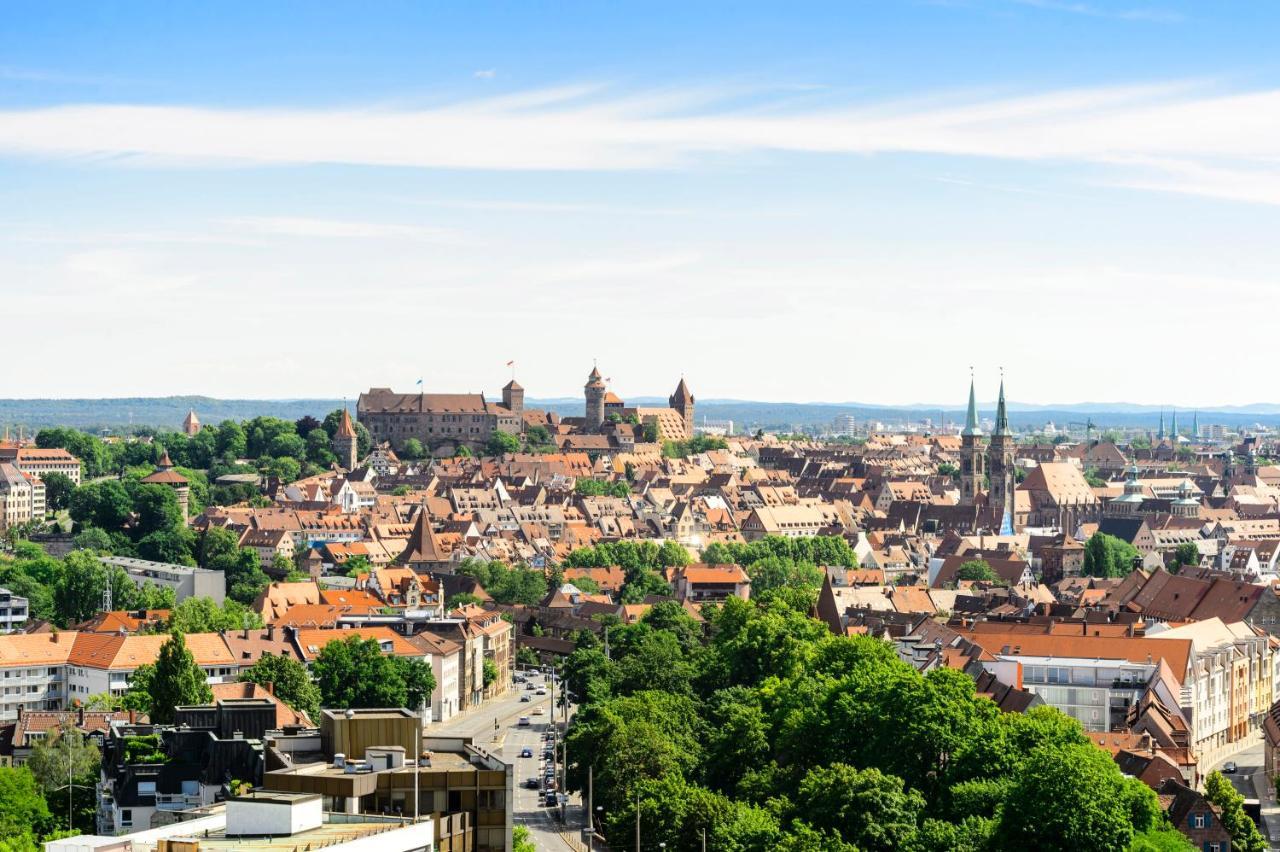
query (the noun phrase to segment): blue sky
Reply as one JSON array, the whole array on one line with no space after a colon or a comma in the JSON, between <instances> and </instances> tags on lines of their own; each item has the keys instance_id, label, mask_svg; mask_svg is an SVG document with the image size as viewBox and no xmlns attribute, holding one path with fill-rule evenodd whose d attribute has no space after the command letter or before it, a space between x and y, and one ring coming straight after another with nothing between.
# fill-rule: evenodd
<instances>
[{"instance_id":1,"label":"blue sky","mask_svg":"<svg viewBox=\"0 0 1280 852\"><path fill-rule=\"evenodd\" d=\"M1014 398L1029 402L1115 400L1187 406L1269 401L1267 318L1280 306L1280 58L1273 46L1280 8L1265 3L1078 3L1067 0L947 0L915 3L232 3L196 5L121 3L9 6L0 33L0 294L12 316L5 347L39 354L31 369L9 374L0 396L110 396L188 393L243 397L351 396L372 385L497 392L510 359L531 396L576 394L595 358L621 395L666 393L682 373L700 397L905 403L959 401L972 364L987 385L1004 365Z\"/></svg>"}]
</instances>

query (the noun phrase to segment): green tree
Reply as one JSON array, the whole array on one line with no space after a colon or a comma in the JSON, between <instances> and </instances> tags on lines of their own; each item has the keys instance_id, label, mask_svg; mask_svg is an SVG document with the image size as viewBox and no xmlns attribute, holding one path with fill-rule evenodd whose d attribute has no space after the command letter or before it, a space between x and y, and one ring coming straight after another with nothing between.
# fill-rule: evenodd
<instances>
[{"instance_id":1,"label":"green tree","mask_svg":"<svg viewBox=\"0 0 1280 852\"><path fill-rule=\"evenodd\" d=\"M73 538L75 549L88 550L93 550L103 554L112 554L113 543L111 537L102 529L95 527L86 527Z\"/></svg>"},{"instance_id":2,"label":"green tree","mask_svg":"<svg viewBox=\"0 0 1280 852\"><path fill-rule=\"evenodd\" d=\"M1191 542L1184 542L1175 549L1173 563L1171 569L1176 574L1183 566L1199 566L1201 557L1199 550L1195 543Z\"/></svg>"},{"instance_id":3,"label":"green tree","mask_svg":"<svg viewBox=\"0 0 1280 852\"><path fill-rule=\"evenodd\" d=\"M56 824L38 787L35 777L27 767L0 766L0 836L16 850L37 850L36 840Z\"/></svg>"},{"instance_id":4,"label":"green tree","mask_svg":"<svg viewBox=\"0 0 1280 852\"><path fill-rule=\"evenodd\" d=\"M485 450L485 455L492 456L500 456L506 454L518 452L520 448L520 440L516 435L495 430L488 439Z\"/></svg>"},{"instance_id":5,"label":"green tree","mask_svg":"<svg viewBox=\"0 0 1280 852\"><path fill-rule=\"evenodd\" d=\"M133 508L132 500L124 485L116 479L87 483L71 493L69 509L71 517L80 528L95 526L108 531L119 530L129 518Z\"/></svg>"},{"instance_id":6,"label":"green tree","mask_svg":"<svg viewBox=\"0 0 1280 852\"><path fill-rule=\"evenodd\" d=\"M999 578L988 562L982 560L968 560L958 567L955 575L957 580L994 582Z\"/></svg>"},{"instance_id":7,"label":"green tree","mask_svg":"<svg viewBox=\"0 0 1280 852\"><path fill-rule=\"evenodd\" d=\"M212 692L207 684L205 672L198 666L181 633L174 631L161 647L151 678L149 693L151 697L150 717L152 724L166 724L173 721L175 708L179 706L205 704L212 701Z\"/></svg>"},{"instance_id":8,"label":"green tree","mask_svg":"<svg viewBox=\"0 0 1280 852\"><path fill-rule=\"evenodd\" d=\"M1086 543L1082 571L1083 575L1099 577L1125 577L1133 570L1134 562L1140 554L1131 544L1113 536L1098 531Z\"/></svg>"},{"instance_id":9,"label":"green tree","mask_svg":"<svg viewBox=\"0 0 1280 852\"><path fill-rule=\"evenodd\" d=\"M512 835L512 848L513 852L537 852L537 848L532 839L528 828L523 825L518 825L513 828Z\"/></svg>"},{"instance_id":10,"label":"green tree","mask_svg":"<svg viewBox=\"0 0 1280 852\"><path fill-rule=\"evenodd\" d=\"M403 661L384 655L376 640L351 636L342 640L332 639L321 650L312 666L312 673L320 690L323 706L344 708L405 707L410 703L410 685L406 683L405 674L410 672L418 681L414 691L429 695L434 686L433 678L429 689L422 688L431 676L429 666L424 674L417 669L409 670Z\"/></svg>"},{"instance_id":11,"label":"green tree","mask_svg":"<svg viewBox=\"0 0 1280 852\"><path fill-rule=\"evenodd\" d=\"M264 686L271 684L275 696L296 711L304 712L313 720L318 720L321 703L321 692L302 663L286 655L263 654L255 664L241 673L239 679L243 682L253 682Z\"/></svg>"},{"instance_id":12,"label":"green tree","mask_svg":"<svg viewBox=\"0 0 1280 852\"><path fill-rule=\"evenodd\" d=\"M63 561L63 569L53 588L54 621L61 626L69 626L87 620L100 610L105 588L110 584L114 601L122 608L130 608L137 594L136 588L126 574L120 568L108 569L92 551L71 551Z\"/></svg>"},{"instance_id":13,"label":"green tree","mask_svg":"<svg viewBox=\"0 0 1280 852\"><path fill-rule=\"evenodd\" d=\"M142 537L154 532L169 532L182 526L183 522L182 515L174 490L168 486L156 484L139 484L136 489L133 500L133 508L137 516L137 536Z\"/></svg>"},{"instance_id":14,"label":"green tree","mask_svg":"<svg viewBox=\"0 0 1280 852\"><path fill-rule=\"evenodd\" d=\"M483 683L486 688L493 684L499 678L499 671L497 665L493 660L486 658L482 662L483 672Z\"/></svg>"},{"instance_id":15,"label":"green tree","mask_svg":"<svg viewBox=\"0 0 1280 852\"><path fill-rule=\"evenodd\" d=\"M93 833L95 828L96 804L95 786L101 762L101 753L99 747L73 727L56 729L34 745L26 765L35 777L48 801L57 803L55 807L60 811L64 803L69 803L73 821L66 829L84 833Z\"/></svg>"},{"instance_id":16,"label":"green tree","mask_svg":"<svg viewBox=\"0 0 1280 852\"><path fill-rule=\"evenodd\" d=\"M1138 833L1153 826L1133 824L1133 799L1138 794L1128 781L1143 787L1154 801L1154 793L1134 779L1126 780L1107 753L1090 744L1066 746L1042 746L1032 753L1013 784L1003 807L998 833L1006 847L1088 852L1126 848Z\"/></svg>"},{"instance_id":17,"label":"green tree","mask_svg":"<svg viewBox=\"0 0 1280 852\"><path fill-rule=\"evenodd\" d=\"M420 440L416 438L408 438L402 445L398 453L401 458L407 460L417 460L422 458L427 454Z\"/></svg>"},{"instance_id":18,"label":"green tree","mask_svg":"<svg viewBox=\"0 0 1280 852\"><path fill-rule=\"evenodd\" d=\"M45 497L47 509L52 512L61 511L70 508L70 498L76 487L72 480L67 476L54 470L40 475L45 487Z\"/></svg>"},{"instance_id":19,"label":"green tree","mask_svg":"<svg viewBox=\"0 0 1280 852\"><path fill-rule=\"evenodd\" d=\"M819 829L830 828L861 850L895 850L910 847L914 842L918 823L925 806L924 797L917 791L904 788L902 780L874 769L860 770L842 763L835 763L829 766L810 769L800 784L795 797L797 814Z\"/></svg>"},{"instance_id":20,"label":"green tree","mask_svg":"<svg viewBox=\"0 0 1280 852\"><path fill-rule=\"evenodd\" d=\"M168 627L183 634L229 631L264 627L261 616L236 600L228 598L220 606L208 596L186 598L172 608Z\"/></svg>"},{"instance_id":21,"label":"green tree","mask_svg":"<svg viewBox=\"0 0 1280 852\"><path fill-rule=\"evenodd\" d=\"M1211 773L1205 782L1205 798L1221 810L1221 823L1231 835L1232 839L1231 849L1246 852L1266 852L1267 844L1256 825L1243 809L1244 797L1238 793L1228 779L1219 772L1215 771Z\"/></svg>"}]
</instances>

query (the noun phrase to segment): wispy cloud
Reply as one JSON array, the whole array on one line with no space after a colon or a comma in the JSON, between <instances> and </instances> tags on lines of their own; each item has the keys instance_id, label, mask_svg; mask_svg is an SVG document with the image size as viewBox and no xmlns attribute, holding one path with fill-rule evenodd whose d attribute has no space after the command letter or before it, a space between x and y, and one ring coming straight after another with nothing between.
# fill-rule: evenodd
<instances>
[{"instance_id":1,"label":"wispy cloud","mask_svg":"<svg viewBox=\"0 0 1280 852\"><path fill-rule=\"evenodd\" d=\"M1159 23L1177 23L1185 19L1181 13L1165 9L1141 7L1112 9L1082 2L1067 2L1067 0L1011 0L1018 5L1028 6L1046 10L1090 17L1130 21L1147 21Z\"/></svg>"},{"instance_id":2,"label":"wispy cloud","mask_svg":"<svg viewBox=\"0 0 1280 852\"><path fill-rule=\"evenodd\" d=\"M1155 85L1098 87L1006 97L944 96L906 103L842 103L772 108L768 97L744 106L739 89L731 90L732 107L716 102L709 88L651 93L621 93L595 84L528 91L425 109L241 110L170 106L91 105L0 111L0 153L49 157L71 157L143 164L345 164L444 169L529 170L624 170L681 168L705 159L760 152L864 155L906 153L1090 165L1109 183L1236 199L1242 195L1240 184L1255 182L1249 200L1280 204L1280 89L1222 94L1199 82L1180 81ZM350 226L286 220L269 225L281 232L335 228L331 236L431 236L413 226Z\"/></svg>"},{"instance_id":3,"label":"wispy cloud","mask_svg":"<svg viewBox=\"0 0 1280 852\"><path fill-rule=\"evenodd\" d=\"M496 77L497 73L496 69L489 68L491 69L481 69L473 72L473 76L479 79L492 79Z\"/></svg>"},{"instance_id":4,"label":"wispy cloud","mask_svg":"<svg viewBox=\"0 0 1280 852\"><path fill-rule=\"evenodd\" d=\"M225 224L256 234L292 237L333 239L381 239L406 240L457 244L466 240L457 230L431 226L293 217L255 217L236 217L225 220Z\"/></svg>"}]
</instances>

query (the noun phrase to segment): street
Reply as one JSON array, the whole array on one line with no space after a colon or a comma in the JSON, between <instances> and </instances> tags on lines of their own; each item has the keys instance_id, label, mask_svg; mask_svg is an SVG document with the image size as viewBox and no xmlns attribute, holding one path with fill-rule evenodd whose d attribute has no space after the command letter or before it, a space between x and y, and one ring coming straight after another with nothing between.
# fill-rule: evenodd
<instances>
[{"instance_id":1,"label":"street","mask_svg":"<svg viewBox=\"0 0 1280 852\"><path fill-rule=\"evenodd\" d=\"M566 809L570 820L567 840L560 832L561 824L555 815L557 808L543 806L539 800L541 791L524 787L526 780L532 777L541 779L546 765L543 759L544 737L551 728L551 695L534 695L537 686L548 686L546 677L533 677L533 688L525 689L524 684L516 683L508 695L440 724L426 727L425 735L470 736L476 746L496 753L512 767L515 790L513 809L514 824L527 827L535 847L546 852L580 852L586 848L578 839L582 825L581 798L571 795ZM528 747L533 753L532 757L520 758L521 749ZM519 726L520 716L529 716L530 725ZM532 697L529 702L520 701L523 694ZM537 715L536 708L542 709L542 715Z\"/></svg>"}]
</instances>

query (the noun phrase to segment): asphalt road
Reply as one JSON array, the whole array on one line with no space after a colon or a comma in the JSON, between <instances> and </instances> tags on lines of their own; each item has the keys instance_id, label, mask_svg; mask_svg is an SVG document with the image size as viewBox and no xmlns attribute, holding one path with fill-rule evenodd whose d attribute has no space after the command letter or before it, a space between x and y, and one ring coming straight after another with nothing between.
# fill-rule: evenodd
<instances>
[{"instance_id":1,"label":"asphalt road","mask_svg":"<svg viewBox=\"0 0 1280 852\"><path fill-rule=\"evenodd\" d=\"M1228 774L1224 772L1224 777L1228 778L1239 793L1248 799L1257 798L1258 793L1253 780L1254 774L1262 771L1264 756L1264 747L1259 736L1257 743L1249 748L1234 755L1218 762L1203 772L1205 776L1214 771L1221 771L1223 766L1227 762L1234 762L1238 767L1236 772Z\"/></svg>"},{"instance_id":2,"label":"asphalt road","mask_svg":"<svg viewBox=\"0 0 1280 852\"><path fill-rule=\"evenodd\" d=\"M470 736L476 746L492 752L511 765L516 789L513 813L515 824L526 826L537 849L546 852L580 852L585 847L567 842L560 832L561 825L553 814L556 809L543 806L539 800L540 792L522 786L528 777L542 777L546 763L542 760L544 735L550 730L551 696L536 696L533 689L524 689L523 684L515 684L508 695L438 725L427 726L426 735ZM568 811L573 819L574 833L581 827L581 801L576 796L570 797ZM520 758L520 752L525 746L533 750L533 758ZM529 726L519 726L520 716L529 716ZM535 686L546 686L546 678L534 678ZM525 694L530 696L530 702L520 701Z\"/></svg>"}]
</instances>

